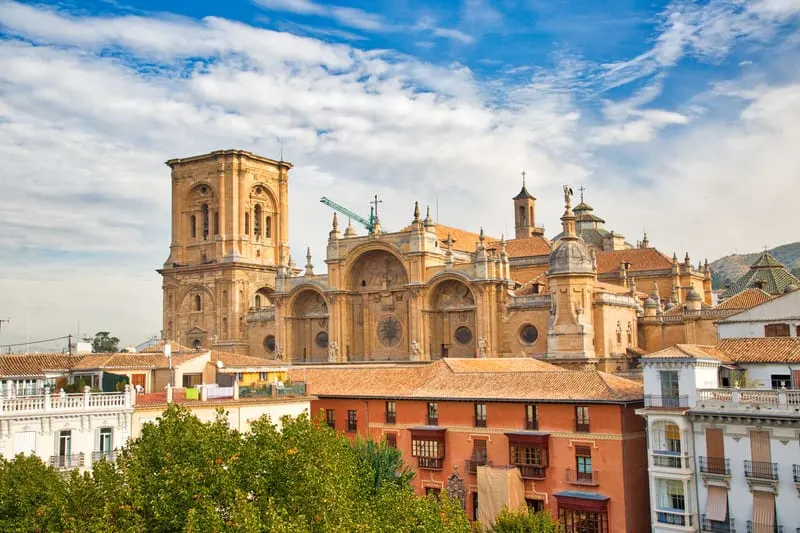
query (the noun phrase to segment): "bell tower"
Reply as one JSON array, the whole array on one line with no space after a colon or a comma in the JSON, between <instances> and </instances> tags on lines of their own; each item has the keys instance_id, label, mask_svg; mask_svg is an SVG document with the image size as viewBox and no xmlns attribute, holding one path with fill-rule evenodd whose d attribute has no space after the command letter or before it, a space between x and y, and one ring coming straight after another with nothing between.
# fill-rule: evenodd
<instances>
[{"instance_id":1,"label":"bell tower","mask_svg":"<svg viewBox=\"0 0 800 533\"><path fill-rule=\"evenodd\" d=\"M247 314L256 304L268 303L269 295L274 289L277 270L288 256L288 173L293 165L238 150L223 150L202 155L166 161L172 176L172 228L170 254L159 273L163 276L163 334L165 338L198 348L214 348L241 353L248 353Z\"/></svg>"},{"instance_id":2,"label":"bell tower","mask_svg":"<svg viewBox=\"0 0 800 533\"><path fill-rule=\"evenodd\" d=\"M543 228L537 228L535 224L535 204L536 198L527 191L526 184L526 174L523 170L522 175L522 187L519 193L513 198L514 204L515 230L515 238L522 239L534 236L541 236L545 233Z\"/></svg>"}]
</instances>

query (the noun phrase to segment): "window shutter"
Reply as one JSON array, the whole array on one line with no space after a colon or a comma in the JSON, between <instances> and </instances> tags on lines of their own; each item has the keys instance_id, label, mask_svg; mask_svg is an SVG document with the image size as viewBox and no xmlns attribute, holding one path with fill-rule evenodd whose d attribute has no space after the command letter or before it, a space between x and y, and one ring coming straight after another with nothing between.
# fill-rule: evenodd
<instances>
[{"instance_id":1,"label":"window shutter","mask_svg":"<svg viewBox=\"0 0 800 533\"><path fill-rule=\"evenodd\" d=\"M752 461L760 462L771 462L770 441L769 431L751 431L750 434Z\"/></svg>"},{"instance_id":2,"label":"window shutter","mask_svg":"<svg viewBox=\"0 0 800 533\"><path fill-rule=\"evenodd\" d=\"M796 389L800 389L800 370L792 370L792 388Z\"/></svg>"},{"instance_id":3,"label":"window shutter","mask_svg":"<svg viewBox=\"0 0 800 533\"><path fill-rule=\"evenodd\" d=\"M706 440L707 456L711 458L721 459L725 457L724 452L724 443L722 429L718 428L706 428Z\"/></svg>"}]
</instances>

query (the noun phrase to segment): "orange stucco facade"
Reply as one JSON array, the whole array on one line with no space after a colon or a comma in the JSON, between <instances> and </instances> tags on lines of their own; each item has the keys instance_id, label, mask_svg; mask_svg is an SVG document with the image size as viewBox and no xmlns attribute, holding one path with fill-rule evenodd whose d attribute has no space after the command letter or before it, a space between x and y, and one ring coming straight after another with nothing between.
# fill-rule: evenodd
<instances>
[{"instance_id":1,"label":"orange stucco facade","mask_svg":"<svg viewBox=\"0 0 800 533\"><path fill-rule=\"evenodd\" d=\"M524 479L526 500L548 511L554 518L558 518L559 500L554 494L566 491L576 491L596 493L607 497L608 531L616 532L649 531L646 441L644 423L634 413L636 403L622 404L537 403L537 434L546 435L548 463L542 479ZM416 473L412 483L420 495L431 489L444 491L447 480L455 471L463 478L467 489L466 510L469 517L475 517L474 494L477 490L477 476L467 470L477 440L486 441L487 462L493 466L505 466L511 463L509 438L505 433L526 432L526 404L511 402L479 402L486 405L486 427L475 427L475 402L461 401L438 401L438 427L444 430L444 455L440 469L420 469L418 459L412 456L412 429L426 426L428 401L416 399L395 399L395 422L387 422L387 399L321 398L312 402L312 411L325 422L327 409L335 412L335 429L353 438L367 435L376 440L383 440L393 435L405 461ZM576 447L588 447L591 451L593 482L577 482L570 473L576 471ZM589 432L576 432L576 409L577 405L589 407ZM356 410L356 432L348 429L348 413Z\"/></svg>"}]
</instances>

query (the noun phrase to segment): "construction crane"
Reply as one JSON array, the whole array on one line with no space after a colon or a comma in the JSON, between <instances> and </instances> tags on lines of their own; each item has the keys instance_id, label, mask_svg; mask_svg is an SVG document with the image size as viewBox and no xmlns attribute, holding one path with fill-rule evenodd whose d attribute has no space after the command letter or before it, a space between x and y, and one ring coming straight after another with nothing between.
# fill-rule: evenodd
<instances>
[{"instance_id":1,"label":"construction crane","mask_svg":"<svg viewBox=\"0 0 800 533\"><path fill-rule=\"evenodd\" d=\"M331 200L326 197L322 197L319 201L351 219L356 221L363 225L369 232L371 234L373 233L376 219L375 208L371 206L369 219L360 216L355 213ZM379 203L376 196L375 204L377 208L377 203Z\"/></svg>"}]
</instances>

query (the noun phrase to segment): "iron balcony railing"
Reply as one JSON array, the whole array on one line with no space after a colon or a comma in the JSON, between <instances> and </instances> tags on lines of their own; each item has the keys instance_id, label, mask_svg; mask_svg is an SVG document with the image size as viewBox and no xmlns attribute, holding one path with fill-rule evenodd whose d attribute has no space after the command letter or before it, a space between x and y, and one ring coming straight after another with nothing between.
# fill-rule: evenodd
<instances>
[{"instance_id":1,"label":"iron balcony railing","mask_svg":"<svg viewBox=\"0 0 800 533\"><path fill-rule=\"evenodd\" d=\"M443 458L434 458L418 457L418 465L420 469L431 470L442 470L443 464Z\"/></svg>"},{"instance_id":2,"label":"iron balcony railing","mask_svg":"<svg viewBox=\"0 0 800 533\"><path fill-rule=\"evenodd\" d=\"M745 476L748 478L771 480L778 481L778 472L777 463L770 462L752 461L744 460Z\"/></svg>"},{"instance_id":3,"label":"iron balcony railing","mask_svg":"<svg viewBox=\"0 0 800 533\"><path fill-rule=\"evenodd\" d=\"M783 533L784 530L782 525L773 524L773 525L756 523L751 521L747 521L747 533L763 533L767 532L776 533Z\"/></svg>"},{"instance_id":4,"label":"iron balcony railing","mask_svg":"<svg viewBox=\"0 0 800 533\"><path fill-rule=\"evenodd\" d=\"M586 433L590 432L590 424L587 422L580 422L576 421L575 426L575 431L577 432L581 432Z\"/></svg>"},{"instance_id":5,"label":"iron balcony railing","mask_svg":"<svg viewBox=\"0 0 800 533\"><path fill-rule=\"evenodd\" d=\"M478 466L484 466L488 463L486 458L478 459L473 458L465 460L465 470L469 473L476 474Z\"/></svg>"},{"instance_id":6,"label":"iron balcony railing","mask_svg":"<svg viewBox=\"0 0 800 533\"><path fill-rule=\"evenodd\" d=\"M429 415L427 418L427 425L432 426L438 426L438 416L434 417Z\"/></svg>"},{"instance_id":7,"label":"iron balcony railing","mask_svg":"<svg viewBox=\"0 0 800 533\"><path fill-rule=\"evenodd\" d=\"M688 396L667 396L645 395L644 400L644 404L645 408L658 408L669 409L688 408Z\"/></svg>"},{"instance_id":8,"label":"iron balcony railing","mask_svg":"<svg viewBox=\"0 0 800 533\"><path fill-rule=\"evenodd\" d=\"M731 518L727 521L715 521L706 518L706 515L702 515L701 520L701 529L702 533L736 533L734 524L735 522L733 518Z\"/></svg>"},{"instance_id":9,"label":"iron balcony railing","mask_svg":"<svg viewBox=\"0 0 800 533\"><path fill-rule=\"evenodd\" d=\"M728 476L731 475L730 464L730 460L727 458L703 457L699 457L699 464L701 473L724 475Z\"/></svg>"},{"instance_id":10,"label":"iron balcony railing","mask_svg":"<svg viewBox=\"0 0 800 533\"><path fill-rule=\"evenodd\" d=\"M475 417L474 420L474 427L482 428L486 428L487 422L485 418L481 418Z\"/></svg>"},{"instance_id":11,"label":"iron balcony railing","mask_svg":"<svg viewBox=\"0 0 800 533\"><path fill-rule=\"evenodd\" d=\"M566 469L566 481L572 484L593 486L599 484L598 477L599 471L582 472L571 469Z\"/></svg>"},{"instance_id":12,"label":"iron balcony railing","mask_svg":"<svg viewBox=\"0 0 800 533\"><path fill-rule=\"evenodd\" d=\"M546 467L538 465L515 465L520 471L521 477L524 479L546 479Z\"/></svg>"},{"instance_id":13,"label":"iron balcony railing","mask_svg":"<svg viewBox=\"0 0 800 533\"><path fill-rule=\"evenodd\" d=\"M396 413L394 412L387 412L386 415L386 423L389 424L395 424L396 422Z\"/></svg>"},{"instance_id":14,"label":"iron balcony railing","mask_svg":"<svg viewBox=\"0 0 800 533\"><path fill-rule=\"evenodd\" d=\"M539 429L538 419L534 419L532 420L526 420L525 430L531 430L535 431Z\"/></svg>"},{"instance_id":15,"label":"iron balcony railing","mask_svg":"<svg viewBox=\"0 0 800 533\"><path fill-rule=\"evenodd\" d=\"M91 459L93 463L98 462L104 460L109 462L113 462L116 460L117 452L113 450L111 451L98 451L92 452Z\"/></svg>"},{"instance_id":16,"label":"iron balcony railing","mask_svg":"<svg viewBox=\"0 0 800 533\"><path fill-rule=\"evenodd\" d=\"M58 469L75 469L83 466L84 462L84 453L78 453L80 454L62 455L50 456L50 465Z\"/></svg>"},{"instance_id":17,"label":"iron balcony railing","mask_svg":"<svg viewBox=\"0 0 800 533\"><path fill-rule=\"evenodd\" d=\"M684 511L676 510L672 511L660 510L656 510L656 520L658 523L682 526L692 526L692 517L693 515Z\"/></svg>"},{"instance_id":18,"label":"iron balcony railing","mask_svg":"<svg viewBox=\"0 0 800 533\"><path fill-rule=\"evenodd\" d=\"M682 468L686 468L687 458L686 454L655 450L652 453L654 466L665 468L674 468L678 469Z\"/></svg>"},{"instance_id":19,"label":"iron balcony railing","mask_svg":"<svg viewBox=\"0 0 800 533\"><path fill-rule=\"evenodd\" d=\"M800 465L793 465L793 472L794 482L796 483L800 483ZM798 528L798 533L800 533L800 528Z\"/></svg>"}]
</instances>

